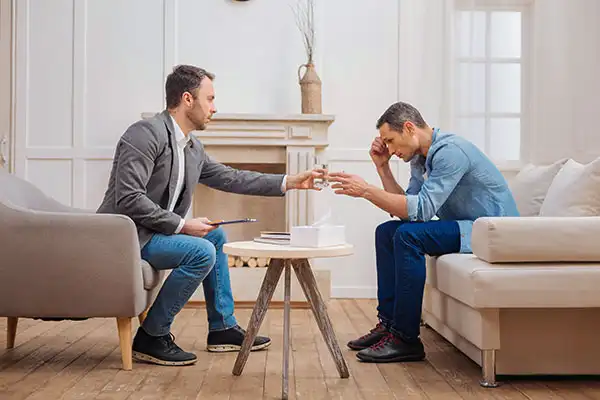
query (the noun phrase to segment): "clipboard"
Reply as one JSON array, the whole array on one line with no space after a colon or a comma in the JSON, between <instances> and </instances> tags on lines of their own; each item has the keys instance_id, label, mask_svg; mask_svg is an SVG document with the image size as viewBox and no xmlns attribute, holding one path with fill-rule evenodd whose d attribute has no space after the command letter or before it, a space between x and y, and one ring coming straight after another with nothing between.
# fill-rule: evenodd
<instances>
[{"instance_id":1,"label":"clipboard","mask_svg":"<svg viewBox=\"0 0 600 400\"><path fill-rule=\"evenodd\" d=\"M256 219L250 218L246 218L244 219L226 220L222 220L212 221L208 224L211 225L216 226L232 224L245 223L250 223L259 221Z\"/></svg>"}]
</instances>

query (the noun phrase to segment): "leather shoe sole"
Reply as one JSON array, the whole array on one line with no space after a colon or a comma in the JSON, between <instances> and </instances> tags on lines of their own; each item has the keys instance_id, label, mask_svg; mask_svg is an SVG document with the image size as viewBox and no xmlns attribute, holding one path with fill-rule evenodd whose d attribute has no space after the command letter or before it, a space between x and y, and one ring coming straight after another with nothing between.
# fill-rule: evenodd
<instances>
[{"instance_id":1,"label":"leather shoe sole","mask_svg":"<svg viewBox=\"0 0 600 400\"><path fill-rule=\"evenodd\" d=\"M387 358L373 357L365 354L357 353L357 358L361 361L369 363L380 363L403 362L412 362L423 361L425 358L425 354L420 355L418 354L399 355L399 356Z\"/></svg>"}]
</instances>

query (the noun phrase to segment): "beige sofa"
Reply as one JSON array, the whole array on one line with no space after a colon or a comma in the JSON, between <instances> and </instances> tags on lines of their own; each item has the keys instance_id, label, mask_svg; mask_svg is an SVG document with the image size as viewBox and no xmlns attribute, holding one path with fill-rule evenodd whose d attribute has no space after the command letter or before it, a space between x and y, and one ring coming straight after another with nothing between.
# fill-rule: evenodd
<instances>
[{"instance_id":1,"label":"beige sofa","mask_svg":"<svg viewBox=\"0 0 600 400\"><path fill-rule=\"evenodd\" d=\"M483 368L482 386L493 387L497 385L496 375L538 375L600 374L600 233L600 159L587 164L581 164L571 160L560 160L553 164L540 166L528 165L510 182L521 216L516 218L481 218L474 222L472 241L473 254L451 254L428 259L426 288L423 309L423 319L426 325L434 329Z\"/></svg>"}]
</instances>

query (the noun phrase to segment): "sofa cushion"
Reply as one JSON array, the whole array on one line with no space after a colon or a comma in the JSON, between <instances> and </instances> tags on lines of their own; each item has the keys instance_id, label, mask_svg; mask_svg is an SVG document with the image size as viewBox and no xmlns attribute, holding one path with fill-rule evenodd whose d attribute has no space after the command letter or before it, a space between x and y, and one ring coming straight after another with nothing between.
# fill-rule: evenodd
<instances>
[{"instance_id":1,"label":"sofa cushion","mask_svg":"<svg viewBox=\"0 0 600 400\"><path fill-rule=\"evenodd\" d=\"M508 183L511 190L521 216L538 216L543 203L549 188L555 177L568 159L564 158L550 165L539 165L529 164L522 168L516 176Z\"/></svg>"},{"instance_id":2,"label":"sofa cushion","mask_svg":"<svg viewBox=\"0 0 600 400\"><path fill-rule=\"evenodd\" d=\"M581 164L573 160L569 160L563 167L556 176L550 187L540 210L540 216L574 217L587 216L600 216L600 158L597 159L587 164Z\"/></svg>"},{"instance_id":3,"label":"sofa cushion","mask_svg":"<svg viewBox=\"0 0 600 400\"><path fill-rule=\"evenodd\" d=\"M154 288L159 284L161 279L161 275L159 271L155 270L149 263L144 260L141 261L142 273L143 277L144 289L150 290Z\"/></svg>"},{"instance_id":4,"label":"sofa cushion","mask_svg":"<svg viewBox=\"0 0 600 400\"><path fill-rule=\"evenodd\" d=\"M525 262L600 262L600 247L597 243L600 236L600 217L483 217L476 220L473 225L472 238L472 252L479 258L490 263Z\"/></svg>"},{"instance_id":5,"label":"sofa cushion","mask_svg":"<svg viewBox=\"0 0 600 400\"><path fill-rule=\"evenodd\" d=\"M470 254L449 254L435 258L431 258L427 264L427 283L440 291L472 307L480 308L575 307L600 307L600 264L534 263L490 264Z\"/></svg>"}]
</instances>

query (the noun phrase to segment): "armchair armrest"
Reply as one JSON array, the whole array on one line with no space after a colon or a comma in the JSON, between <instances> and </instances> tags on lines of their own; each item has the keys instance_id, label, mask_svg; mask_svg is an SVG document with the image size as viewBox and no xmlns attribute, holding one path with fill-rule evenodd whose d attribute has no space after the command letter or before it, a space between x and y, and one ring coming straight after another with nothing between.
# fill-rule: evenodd
<instances>
[{"instance_id":1,"label":"armchair armrest","mask_svg":"<svg viewBox=\"0 0 600 400\"><path fill-rule=\"evenodd\" d=\"M600 262L600 247L597 242L600 235L600 217L484 217L476 220L473 225L472 238L473 255L490 263L515 262Z\"/></svg>"},{"instance_id":2,"label":"armchair armrest","mask_svg":"<svg viewBox=\"0 0 600 400\"><path fill-rule=\"evenodd\" d=\"M1 223L0 233L0 315L14 316L109 317L138 315L145 307L146 297L143 286L139 244L134 223L127 217L118 215L87 213L41 212L0 206Z\"/></svg>"}]
</instances>

